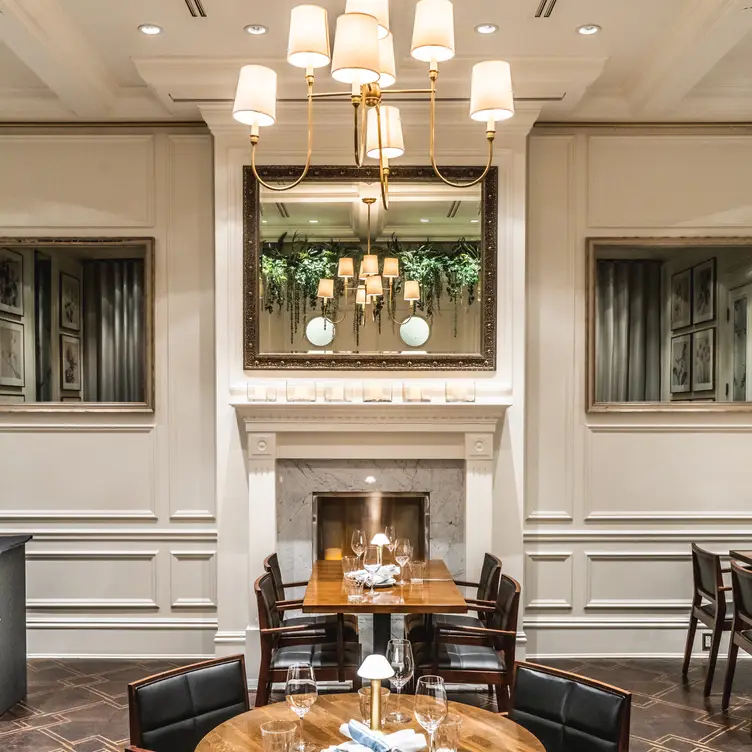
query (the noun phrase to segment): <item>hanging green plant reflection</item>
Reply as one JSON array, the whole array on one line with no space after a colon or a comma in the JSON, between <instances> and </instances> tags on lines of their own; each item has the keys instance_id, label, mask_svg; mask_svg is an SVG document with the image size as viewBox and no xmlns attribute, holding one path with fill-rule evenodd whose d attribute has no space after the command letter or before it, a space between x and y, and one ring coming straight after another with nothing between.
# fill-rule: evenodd
<instances>
[{"instance_id":1,"label":"hanging green plant reflection","mask_svg":"<svg viewBox=\"0 0 752 752\"><path fill-rule=\"evenodd\" d=\"M292 341L309 308L315 310L319 303L317 298L318 284L322 278L333 278L335 282L335 296L328 306L328 315L336 319L345 282L337 277L339 258L352 257L357 272L364 254L363 248L335 241L310 241L295 234L288 240L286 232L276 241L265 241L262 246L261 264L263 308L269 313L288 311L290 315L290 336ZM479 242L461 238L455 241L431 241L402 243L395 235L381 247L372 247L372 253L378 254L380 267L385 257L395 257L399 260L401 276L393 281L393 305L406 279L420 282L421 299L417 304L417 309L430 317L441 311L441 302L445 293L454 308L454 336L457 336L457 309L465 302L470 307L476 300L481 267ZM380 332L384 300L379 300L367 315L377 320ZM363 322L360 315L354 318L355 336L359 340L359 329Z\"/></svg>"}]
</instances>

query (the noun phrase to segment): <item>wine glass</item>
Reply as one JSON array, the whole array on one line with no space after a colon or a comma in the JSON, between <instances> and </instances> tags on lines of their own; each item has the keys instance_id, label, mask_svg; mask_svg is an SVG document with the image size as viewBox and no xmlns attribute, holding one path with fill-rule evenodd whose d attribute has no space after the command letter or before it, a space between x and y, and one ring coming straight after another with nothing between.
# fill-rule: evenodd
<instances>
[{"instance_id":1,"label":"wine glass","mask_svg":"<svg viewBox=\"0 0 752 752\"><path fill-rule=\"evenodd\" d=\"M394 676L390 678L390 682L397 689L397 705L396 710L388 715L388 720L397 723L406 723L410 720L408 715L400 712L401 690L412 678L414 670L414 658L411 644L409 640L401 639L391 639L387 646L386 657L394 672Z\"/></svg>"},{"instance_id":2,"label":"wine glass","mask_svg":"<svg viewBox=\"0 0 752 752\"><path fill-rule=\"evenodd\" d=\"M434 734L447 715L448 709L447 695L443 679L438 676L428 675L419 678L416 687L414 713L417 722L428 732L430 740L429 752L434 752Z\"/></svg>"},{"instance_id":3,"label":"wine glass","mask_svg":"<svg viewBox=\"0 0 752 752\"><path fill-rule=\"evenodd\" d=\"M384 533L388 539L389 542L386 545L387 548L393 555L395 546L396 539L396 532L395 527L390 525L385 527Z\"/></svg>"},{"instance_id":4,"label":"wine glass","mask_svg":"<svg viewBox=\"0 0 752 752\"><path fill-rule=\"evenodd\" d=\"M376 574L381 567L381 550L380 546L374 545L368 545L365 549L363 557L363 567L370 576L371 584L370 595L374 597L374 586Z\"/></svg>"},{"instance_id":5,"label":"wine glass","mask_svg":"<svg viewBox=\"0 0 752 752\"><path fill-rule=\"evenodd\" d=\"M397 584L404 586L406 583L404 576L405 568L412 556L412 547L409 540L406 538L400 538L395 541L394 552L394 556L401 569L401 581Z\"/></svg>"},{"instance_id":6,"label":"wine glass","mask_svg":"<svg viewBox=\"0 0 752 752\"><path fill-rule=\"evenodd\" d=\"M365 531L361 529L357 529L353 531L351 539L351 547L356 556L359 557L364 553L366 546L366 538Z\"/></svg>"},{"instance_id":7,"label":"wine glass","mask_svg":"<svg viewBox=\"0 0 752 752\"><path fill-rule=\"evenodd\" d=\"M317 688L313 666L308 663L294 663L288 669L285 693L288 706L298 716L300 725L300 742L297 749L301 752L317 752L318 747L312 744L306 743L303 738L303 717L311 708L318 698Z\"/></svg>"}]
</instances>

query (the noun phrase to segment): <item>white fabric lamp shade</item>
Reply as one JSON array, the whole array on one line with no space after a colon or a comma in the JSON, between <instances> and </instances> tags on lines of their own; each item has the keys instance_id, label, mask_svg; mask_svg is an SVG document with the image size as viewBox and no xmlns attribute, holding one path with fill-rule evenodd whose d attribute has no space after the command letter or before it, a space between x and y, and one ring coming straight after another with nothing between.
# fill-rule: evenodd
<instances>
[{"instance_id":1,"label":"white fabric lamp shade","mask_svg":"<svg viewBox=\"0 0 752 752\"><path fill-rule=\"evenodd\" d=\"M357 304L365 306L367 301L366 295L366 291L365 286L358 286L356 293L356 302Z\"/></svg>"},{"instance_id":2,"label":"white fabric lamp shade","mask_svg":"<svg viewBox=\"0 0 752 752\"><path fill-rule=\"evenodd\" d=\"M396 81L396 69L393 34L389 33L384 37L379 40L379 71L380 73L379 84L383 89L393 85Z\"/></svg>"},{"instance_id":3,"label":"white fabric lamp shade","mask_svg":"<svg viewBox=\"0 0 752 752\"><path fill-rule=\"evenodd\" d=\"M366 281L366 294L373 296L379 296L383 295L383 286L381 277L378 275L373 276L369 276ZM386 545L385 543L380 545ZM378 545L380 544L373 544Z\"/></svg>"},{"instance_id":4,"label":"white fabric lamp shade","mask_svg":"<svg viewBox=\"0 0 752 752\"><path fill-rule=\"evenodd\" d=\"M363 257L363 260L361 266L361 277L366 277L378 274L378 256L375 254L368 254Z\"/></svg>"},{"instance_id":5,"label":"white fabric lamp shade","mask_svg":"<svg viewBox=\"0 0 752 752\"><path fill-rule=\"evenodd\" d=\"M396 258L390 258L384 258L383 272L383 276L387 278L394 278L399 277L399 260Z\"/></svg>"},{"instance_id":6,"label":"white fabric lamp shade","mask_svg":"<svg viewBox=\"0 0 752 752\"><path fill-rule=\"evenodd\" d=\"M317 297L325 299L330 299L334 297L334 279L320 279L318 286Z\"/></svg>"},{"instance_id":7,"label":"white fabric lamp shade","mask_svg":"<svg viewBox=\"0 0 752 752\"><path fill-rule=\"evenodd\" d=\"M420 285L418 281L405 281L404 296L405 301L409 301L412 302L420 300Z\"/></svg>"},{"instance_id":8,"label":"white fabric lamp shade","mask_svg":"<svg viewBox=\"0 0 752 752\"><path fill-rule=\"evenodd\" d=\"M374 16L377 20L378 25L379 39L385 38L389 32L389 0L347 0L345 13L362 13Z\"/></svg>"},{"instance_id":9,"label":"white fabric lamp shade","mask_svg":"<svg viewBox=\"0 0 752 752\"><path fill-rule=\"evenodd\" d=\"M390 541L388 537L383 533L377 533L373 538L370 543L371 545L384 546L389 545Z\"/></svg>"},{"instance_id":10,"label":"white fabric lamp shade","mask_svg":"<svg viewBox=\"0 0 752 752\"><path fill-rule=\"evenodd\" d=\"M357 672L360 677L369 680L382 680L390 678L394 675L394 671L384 655L374 654L366 657Z\"/></svg>"},{"instance_id":11,"label":"white fabric lamp shade","mask_svg":"<svg viewBox=\"0 0 752 752\"><path fill-rule=\"evenodd\" d=\"M383 156L388 159L392 159L403 156L405 149L399 109L395 106L381 105L380 110L381 132L381 144ZM378 120L376 108L372 107L368 109L366 141L366 155L371 158L379 159Z\"/></svg>"},{"instance_id":12,"label":"white fabric lamp shade","mask_svg":"<svg viewBox=\"0 0 752 752\"><path fill-rule=\"evenodd\" d=\"M499 60L481 62L473 66L471 89L470 116L474 120L487 122L491 120L496 121L509 119L514 115L514 102L510 66L508 62Z\"/></svg>"},{"instance_id":13,"label":"white fabric lamp shade","mask_svg":"<svg viewBox=\"0 0 752 752\"><path fill-rule=\"evenodd\" d=\"M352 278L354 275L354 262L352 258L347 257L339 258L338 267L338 276L342 278Z\"/></svg>"},{"instance_id":14,"label":"white fabric lamp shade","mask_svg":"<svg viewBox=\"0 0 752 752\"><path fill-rule=\"evenodd\" d=\"M308 4L292 7L290 19L290 26L288 42L287 61L294 66L304 68L317 68L327 66L330 61L330 52L327 10L319 6Z\"/></svg>"},{"instance_id":15,"label":"white fabric lamp shade","mask_svg":"<svg viewBox=\"0 0 752 752\"><path fill-rule=\"evenodd\" d=\"M246 125L268 126L273 125L276 119L276 107L277 75L275 71L267 67L258 65L246 65L241 68L239 76L233 110L234 119Z\"/></svg>"},{"instance_id":16,"label":"white fabric lamp shade","mask_svg":"<svg viewBox=\"0 0 752 752\"><path fill-rule=\"evenodd\" d=\"M411 53L414 58L423 62L441 62L446 61L454 57L455 51L453 13L453 6L451 0L419 0L416 6Z\"/></svg>"},{"instance_id":17,"label":"white fabric lamp shade","mask_svg":"<svg viewBox=\"0 0 752 752\"><path fill-rule=\"evenodd\" d=\"M347 13L338 17L336 28L331 74L334 79L343 83L360 85L374 83L379 80L379 55L378 24L374 16L361 13Z\"/></svg>"}]
</instances>

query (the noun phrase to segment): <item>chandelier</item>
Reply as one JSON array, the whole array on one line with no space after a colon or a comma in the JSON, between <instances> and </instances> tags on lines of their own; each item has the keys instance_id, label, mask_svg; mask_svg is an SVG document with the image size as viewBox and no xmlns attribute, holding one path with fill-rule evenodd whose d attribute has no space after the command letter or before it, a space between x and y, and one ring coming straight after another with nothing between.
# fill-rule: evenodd
<instances>
[{"instance_id":1,"label":"chandelier","mask_svg":"<svg viewBox=\"0 0 752 752\"><path fill-rule=\"evenodd\" d=\"M330 310L331 302L335 297L335 280L331 278L321 278L318 283L317 296L321 301L323 319L335 325L342 322L347 315L348 293L355 289L355 308L354 312L358 325L366 323L366 307L384 298L385 307L388 315L393 322L403 325L413 317L416 303L420 300L421 294L419 281L406 280L404 284L404 300L409 304L410 316L398 323L390 312L394 295L394 280L400 277L399 258L388 257L383 260L383 266L380 271L378 254L371 254L371 208L377 199L368 195L360 200L367 206L367 248L359 268L357 286L355 286L355 266L353 257L343 257L338 260L337 277L342 280L344 289L344 312L338 320L334 320ZM385 292L383 279L388 279L388 285Z\"/></svg>"},{"instance_id":2,"label":"chandelier","mask_svg":"<svg viewBox=\"0 0 752 752\"><path fill-rule=\"evenodd\" d=\"M260 138L260 129L276 122L277 73L262 65L245 65L240 71L233 111L235 120L250 126L251 166L257 181L270 191L284 191L295 187L308 175L312 154L314 98L350 99L353 107L354 158L357 166L362 167L365 157L378 160L380 190L383 207L388 210L389 160L402 156L405 151L399 107L385 104L385 89L397 83L393 37L389 27L389 0L347 0L345 12L337 18L333 54L330 55L327 10L319 6L306 4L294 7L291 12L287 59L289 64L304 69L307 88L307 154L302 174L289 185L271 185L261 179L256 168L256 151ZM434 173L446 184L456 188L472 187L484 178L492 163L496 123L515 115L510 65L501 59L475 63L472 72L470 98L470 119L486 123L488 154L485 170L476 180L462 184L450 181L437 168L435 151L436 88L440 63L450 60L455 55L453 5L451 0L419 0L416 5L411 50L412 58L428 64L429 89L389 89L391 94L427 95L429 103L429 154ZM331 64L332 79L351 86L350 92L314 92L315 69Z\"/></svg>"}]
</instances>

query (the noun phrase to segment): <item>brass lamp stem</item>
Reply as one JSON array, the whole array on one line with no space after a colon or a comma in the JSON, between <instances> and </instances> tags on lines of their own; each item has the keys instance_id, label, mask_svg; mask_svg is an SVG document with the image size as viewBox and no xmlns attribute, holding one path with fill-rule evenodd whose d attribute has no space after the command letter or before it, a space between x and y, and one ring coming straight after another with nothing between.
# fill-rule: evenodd
<instances>
[{"instance_id":1,"label":"brass lamp stem","mask_svg":"<svg viewBox=\"0 0 752 752\"><path fill-rule=\"evenodd\" d=\"M256 150L259 140L258 126L253 126L250 138L251 146L251 165L253 173L257 180L261 185L269 190L277 192L286 191L294 188L302 182L306 176L310 167L312 155L313 120L313 94L314 78L313 69L309 68L306 73L307 93L307 121L308 125L307 148L306 162L302 174L293 182L284 186L276 186L269 184L260 178L257 170L255 158Z\"/></svg>"},{"instance_id":2,"label":"brass lamp stem","mask_svg":"<svg viewBox=\"0 0 752 752\"><path fill-rule=\"evenodd\" d=\"M371 681L371 692L370 715L370 726L371 730L381 730L381 681L376 679Z\"/></svg>"}]
</instances>

